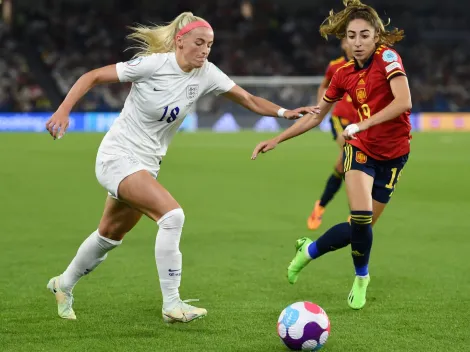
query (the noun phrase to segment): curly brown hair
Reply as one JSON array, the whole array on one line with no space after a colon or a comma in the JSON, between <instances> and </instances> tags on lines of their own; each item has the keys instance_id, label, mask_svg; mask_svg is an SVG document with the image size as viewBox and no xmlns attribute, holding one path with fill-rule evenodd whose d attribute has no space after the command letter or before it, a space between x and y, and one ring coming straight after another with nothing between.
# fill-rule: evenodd
<instances>
[{"instance_id":1,"label":"curly brown hair","mask_svg":"<svg viewBox=\"0 0 470 352\"><path fill-rule=\"evenodd\" d=\"M327 40L329 35L333 35L340 39L346 37L346 31L350 22L355 19L363 19L373 26L379 38L377 45L384 45L391 46L404 38L404 31L396 28L389 31L384 28L390 24L390 18L385 25L373 7L364 4L359 0L342 0L345 7L342 11L335 13L332 9L320 27L320 34Z\"/></svg>"}]
</instances>

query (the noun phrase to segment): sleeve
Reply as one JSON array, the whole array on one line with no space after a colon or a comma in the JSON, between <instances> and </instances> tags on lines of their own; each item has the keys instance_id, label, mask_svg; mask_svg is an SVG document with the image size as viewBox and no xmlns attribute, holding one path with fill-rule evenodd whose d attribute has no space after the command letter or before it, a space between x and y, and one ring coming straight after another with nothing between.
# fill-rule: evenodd
<instances>
[{"instance_id":1,"label":"sleeve","mask_svg":"<svg viewBox=\"0 0 470 352\"><path fill-rule=\"evenodd\" d=\"M335 103L337 101L341 100L345 93L345 89L342 86L341 70L337 70L334 74L332 78L329 86L323 98L324 101L331 104Z\"/></svg>"},{"instance_id":2,"label":"sleeve","mask_svg":"<svg viewBox=\"0 0 470 352\"><path fill-rule=\"evenodd\" d=\"M334 70L334 66L330 63L327 68L325 74L325 78L329 81L331 81L333 76L335 72Z\"/></svg>"},{"instance_id":3,"label":"sleeve","mask_svg":"<svg viewBox=\"0 0 470 352\"><path fill-rule=\"evenodd\" d=\"M138 57L126 62L120 62L116 64L116 68L118 76L120 82L140 82L145 80L149 78L156 70L162 66L164 62L164 58L157 54L153 54L149 56Z\"/></svg>"},{"instance_id":4,"label":"sleeve","mask_svg":"<svg viewBox=\"0 0 470 352\"><path fill-rule=\"evenodd\" d=\"M401 57L399 55L395 50L388 48L383 51L380 55L379 61L383 67L384 73L388 81L395 77L402 76L406 76Z\"/></svg>"},{"instance_id":5,"label":"sleeve","mask_svg":"<svg viewBox=\"0 0 470 352\"><path fill-rule=\"evenodd\" d=\"M214 93L215 95L219 95L227 92L235 86L235 82L231 79L216 66L212 63L208 63L209 67L207 73L208 86L206 92L207 93Z\"/></svg>"}]
</instances>

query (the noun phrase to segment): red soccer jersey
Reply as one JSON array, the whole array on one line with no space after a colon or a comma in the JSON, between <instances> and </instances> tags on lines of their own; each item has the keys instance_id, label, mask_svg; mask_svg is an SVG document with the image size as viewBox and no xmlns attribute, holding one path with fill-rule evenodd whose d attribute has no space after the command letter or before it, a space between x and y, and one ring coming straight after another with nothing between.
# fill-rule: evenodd
<instances>
[{"instance_id":1,"label":"red soccer jersey","mask_svg":"<svg viewBox=\"0 0 470 352\"><path fill-rule=\"evenodd\" d=\"M406 76L401 58L395 50L382 45L376 51L361 69L354 61L350 61L337 70L324 97L325 102L332 103L341 99L346 91L352 98L354 106L357 110L359 122L372 116L382 110L392 102L394 98L389 82L392 78L402 75ZM387 160L397 158L410 152L411 126L409 119L410 111L408 110L396 118L370 128L357 134L357 139L348 141L368 155L379 160Z\"/></svg>"},{"instance_id":2,"label":"red soccer jersey","mask_svg":"<svg viewBox=\"0 0 470 352\"><path fill-rule=\"evenodd\" d=\"M347 122L343 124L347 124L355 122L357 118L357 112L353 104L350 96L346 92L342 99L337 102L333 110L332 115L339 117L343 120L344 118ZM349 61L343 56L339 58L330 62L328 66L326 71L325 78L329 81L331 81L333 77L335 72L341 67Z\"/></svg>"}]
</instances>

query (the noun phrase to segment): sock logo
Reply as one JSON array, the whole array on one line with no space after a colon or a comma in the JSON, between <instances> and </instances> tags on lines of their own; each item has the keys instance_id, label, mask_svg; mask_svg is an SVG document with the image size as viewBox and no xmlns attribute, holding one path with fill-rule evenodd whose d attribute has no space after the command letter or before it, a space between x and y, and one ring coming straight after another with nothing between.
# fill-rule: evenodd
<instances>
[{"instance_id":1,"label":"sock logo","mask_svg":"<svg viewBox=\"0 0 470 352\"><path fill-rule=\"evenodd\" d=\"M170 277L177 276L181 276L181 269L168 269L169 275Z\"/></svg>"},{"instance_id":2,"label":"sock logo","mask_svg":"<svg viewBox=\"0 0 470 352\"><path fill-rule=\"evenodd\" d=\"M355 250L353 252L352 250L352 255L358 257L363 257L364 255L365 254L358 252L360 251Z\"/></svg>"},{"instance_id":3,"label":"sock logo","mask_svg":"<svg viewBox=\"0 0 470 352\"><path fill-rule=\"evenodd\" d=\"M90 269L85 269L85 271L83 275L85 275L89 274L92 270Z\"/></svg>"}]
</instances>

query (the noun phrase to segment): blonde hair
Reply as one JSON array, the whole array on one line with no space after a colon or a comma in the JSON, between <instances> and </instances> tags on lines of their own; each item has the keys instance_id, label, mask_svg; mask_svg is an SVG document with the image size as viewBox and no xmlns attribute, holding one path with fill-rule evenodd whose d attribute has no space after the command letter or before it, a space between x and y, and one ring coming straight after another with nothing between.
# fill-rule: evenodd
<instances>
[{"instance_id":1,"label":"blonde hair","mask_svg":"<svg viewBox=\"0 0 470 352\"><path fill-rule=\"evenodd\" d=\"M390 18L385 25L375 10L375 9L370 6L364 4L359 0L342 0L346 8L336 14L332 9L327 17L320 27L320 34L327 40L329 35L335 35L336 37L341 39L346 37L346 33L347 27L352 20L357 19L362 19L370 23L374 28L379 38L378 45L384 45L391 46L404 38L404 31L396 28L390 31L384 28L390 24Z\"/></svg>"},{"instance_id":2,"label":"blonde hair","mask_svg":"<svg viewBox=\"0 0 470 352\"><path fill-rule=\"evenodd\" d=\"M172 21L165 25L157 26L159 25L151 26L138 25L135 27L128 27L134 32L127 36L127 38L136 41L137 44L128 48L129 49L135 49L138 51L133 57L146 56L156 53L174 52L176 50L175 41L175 37L179 30L191 22L200 21L206 21L199 16L194 16L192 12L183 12Z\"/></svg>"}]
</instances>

